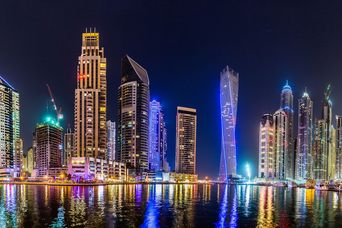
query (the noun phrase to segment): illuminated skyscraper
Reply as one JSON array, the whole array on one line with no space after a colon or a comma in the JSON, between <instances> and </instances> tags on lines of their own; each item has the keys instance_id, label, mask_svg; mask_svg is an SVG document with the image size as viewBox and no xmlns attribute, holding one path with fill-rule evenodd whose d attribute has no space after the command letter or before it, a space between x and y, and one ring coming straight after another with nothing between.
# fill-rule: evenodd
<instances>
[{"instance_id":1,"label":"illuminated skyscraper","mask_svg":"<svg viewBox=\"0 0 342 228\"><path fill-rule=\"evenodd\" d=\"M336 177L334 178L341 179L342 179L342 116L336 116Z\"/></svg>"},{"instance_id":2,"label":"illuminated skyscraper","mask_svg":"<svg viewBox=\"0 0 342 228\"><path fill-rule=\"evenodd\" d=\"M227 66L221 73L220 78L220 96L221 118L221 153L220 166L219 179L222 181L226 181L231 176L236 176L236 145L235 134L236 120L238 100L238 91L239 75Z\"/></svg>"},{"instance_id":3,"label":"illuminated skyscraper","mask_svg":"<svg viewBox=\"0 0 342 228\"><path fill-rule=\"evenodd\" d=\"M16 175L14 176L20 176L22 166L23 148L23 140L20 138L19 138L15 141L14 150L14 170Z\"/></svg>"},{"instance_id":4,"label":"illuminated skyscraper","mask_svg":"<svg viewBox=\"0 0 342 228\"><path fill-rule=\"evenodd\" d=\"M81 54L79 57L78 62L77 87L75 91L75 156L80 157L88 157L105 158L106 156L107 143L106 120L106 93L107 89L106 80L106 59L104 56L104 48L99 46L99 33L90 31L82 34L82 43Z\"/></svg>"},{"instance_id":5,"label":"illuminated skyscraper","mask_svg":"<svg viewBox=\"0 0 342 228\"><path fill-rule=\"evenodd\" d=\"M64 144L63 156L62 163L65 167L67 164L67 162L70 157L78 156L76 155L75 154L75 134L70 130L72 129L68 128L66 133L64 135L64 141L63 146Z\"/></svg>"},{"instance_id":6,"label":"illuminated skyscraper","mask_svg":"<svg viewBox=\"0 0 342 228\"><path fill-rule=\"evenodd\" d=\"M336 149L334 148L335 142L334 136L335 136L334 132L334 128L332 124L332 103L330 99L331 91L331 87L332 86L328 85L324 93L323 105L322 114L322 118L325 122L327 128L325 134L326 134L325 139L326 137L326 147L327 159L325 167L327 167L327 175L326 179L334 179L335 177L336 154Z\"/></svg>"},{"instance_id":7,"label":"illuminated skyscraper","mask_svg":"<svg viewBox=\"0 0 342 228\"><path fill-rule=\"evenodd\" d=\"M176 157L175 164L176 172L179 173L192 174L196 174L196 144L197 118L196 109L189 108L185 107L181 107L177 106L176 127Z\"/></svg>"},{"instance_id":8,"label":"illuminated skyscraper","mask_svg":"<svg viewBox=\"0 0 342 228\"><path fill-rule=\"evenodd\" d=\"M15 146L16 142L20 137L20 130L19 99L19 94L5 79L0 76L0 177L15 177L19 176L15 169Z\"/></svg>"},{"instance_id":9,"label":"illuminated skyscraper","mask_svg":"<svg viewBox=\"0 0 342 228\"><path fill-rule=\"evenodd\" d=\"M326 132L328 129L327 124L325 120L317 120L315 123L315 135L313 147L312 153L313 151L313 178L315 179L322 180L326 180L328 175L328 166L327 168L328 163L327 142L327 136Z\"/></svg>"},{"instance_id":10,"label":"illuminated skyscraper","mask_svg":"<svg viewBox=\"0 0 342 228\"><path fill-rule=\"evenodd\" d=\"M285 112L281 109L277 111L276 111L274 115L274 140L275 148L274 146L275 152L275 178L283 180L284 179L286 179L286 173L287 169L286 164L287 158L286 160L288 149L288 143L287 145L288 140L288 136L287 132L288 126L288 118Z\"/></svg>"},{"instance_id":11,"label":"illuminated skyscraper","mask_svg":"<svg viewBox=\"0 0 342 228\"><path fill-rule=\"evenodd\" d=\"M309 94L305 91L302 97L298 102L298 138L297 142L296 165L296 180L303 180L312 178L312 154L313 132L314 132L313 125L313 103L309 96Z\"/></svg>"},{"instance_id":12,"label":"illuminated skyscraper","mask_svg":"<svg viewBox=\"0 0 342 228\"><path fill-rule=\"evenodd\" d=\"M149 126L149 154L148 158L149 162L149 169L156 171L163 171L163 165L166 161L167 139L167 134L166 127L164 119L164 115L162 111L162 107L158 101L154 100L150 102Z\"/></svg>"},{"instance_id":13,"label":"illuminated skyscraper","mask_svg":"<svg viewBox=\"0 0 342 228\"><path fill-rule=\"evenodd\" d=\"M286 83L282 90L281 94L281 98L280 107L286 114L288 123L287 124L286 135L287 133L287 143L286 141L287 147L285 153L285 178L288 179L288 178L293 179L295 175L294 171L295 171L294 167L295 160L294 151L294 147L293 126L294 113L293 106L293 97L292 90L287 81Z\"/></svg>"},{"instance_id":14,"label":"illuminated skyscraper","mask_svg":"<svg viewBox=\"0 0 342 228\"><path fill-rule=\"evenodd\" d=\"M33 135L34 147L35 168L37 177L51 176L55 176L56 170L62 167L62 158L63 148L62 144L63 136L63 130L57 123L57 122L50 117L47 117L42 124L37 124L36 129Z\"/></svg>"},{"instance_id":15,"label":"illuminated skyscraper","mask_svg":"<svg viewBox=\"0 0 342 228\"><path fill-rule=\"evenodd\" d=\"M118 90L118 105L117 128L117 139L116 144L117 148L116 152L117 160L127 164L128 169L135 170L137 175L145 173L148 169L148 150L149 138L148 140L149 128L149 79L147 71L130 57L127 55L122 59L121 66L121 83Z\"/></svg>"},{"instance_id":16,"label":"illuminated skyscraper","mask_svg":"<svg viewBox=\"0 0 342 228\"><path fill-rule=\"evenodd\" d=\"M115 122L109 121L108 119L107 124L107 158L110 162L111 161L115 160L115 150L116 133L116 129Z\"/></svg>"},{"instance_id":17,"label":"illuminated skyscraper","mask_svg":"<svg viewBox=\"0 0 342 228\"><path fill-rule=\"evenodd\" d=\"M270 114L264 114L260 123L259 134L259 172L258 177L263 178L274 178L275 174L275 164L274 141L274 123L273 116Z\"/></svg>"}]
</instances>

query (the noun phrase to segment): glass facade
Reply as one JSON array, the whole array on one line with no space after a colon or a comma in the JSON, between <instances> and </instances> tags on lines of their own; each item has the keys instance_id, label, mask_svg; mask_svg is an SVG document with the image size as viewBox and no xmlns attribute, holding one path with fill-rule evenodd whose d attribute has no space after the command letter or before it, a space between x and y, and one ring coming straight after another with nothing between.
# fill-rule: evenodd
<instances>
[{"instance_id":1,"label":"glass facade","mask_svg":"<svg viewBox=\"0 0 342 228\"><path fill-rule=\"evenodd\" d=\"M236 143L235 134L236 122L238 99L238 91L239 75L227 66L221 73L220 78L220 96L221 118L221 155L220 164L219 179L222 181L226 181L230 177L236 176L237 163L236 162Z\"/></svg>"}]
</instances>

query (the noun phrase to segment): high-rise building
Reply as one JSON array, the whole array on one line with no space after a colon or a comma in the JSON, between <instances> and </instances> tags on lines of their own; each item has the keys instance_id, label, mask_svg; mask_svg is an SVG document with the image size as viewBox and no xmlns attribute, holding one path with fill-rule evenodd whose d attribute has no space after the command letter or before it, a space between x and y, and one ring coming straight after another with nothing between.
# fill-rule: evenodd
<instances>
[{"instance_id":1,"label":"high-rise building","mask_svg":"<svg viewBox=\"0 0 342 228\"><path fill-rule=\"evenodd\" d=\"M57 123L57 122L50 117L47 117L42 124L37 124L35 131L33 135L34 137L33 141L34 148L35 168L37 177L51 176L52 174L56 173L56 169L60 169L62 166L62 158L63 148L62 144L63 140L63 130Z\"/></svg>"},{"instance_id":2,"label":"high-rise building","mask_svg":"<svg viewBox=\"0 0 342 228\"><path fill-rule=\"evenodd\" d=\"M309 96L309 94L305 91L303 94L302 98L299 99L298 104L298 137L297 142L296 165L296 180L303 180L312 178L312 154L313 132L314 132L313 125L313 103Z\"/></svg>"},{"instance_id":3,"label":"high-rise building","mask_svg":"<svg viewBox=\"0 0 342 228\"><path fill-rule=\"evenodd\" d=\"M14 169L16 176L20 176L22 166L23 148L23 140L20 138L19 138L15 141L14 152Z\"/></svg>"},{"instance_id":4,"label":"high-rise building","mask_svg":"<svg viewBox=\"0 0 342 228\"><path fill-rule=\"evenodd\" d=\"M179 173L192 174L196 174L196 138L197 122L197 118L196 109L189 108L185 107L181 107L177 106L176 125L176 158L175 163L176 172Z\"/></svg>"},{"instance_id":5,"label":"high-rise building","mask_svg":"<svg viewBox=\"0 0 342 228\"><path fill-rule=\"evenodd\" d=\"M286 157L288 156L288 136L287 132L288 126L288 117L286 113L281 109L277 111L276 111L274 115L274 123L273 121L274 127L274 138L275 166L275 178L280 179L282 180L287 178L286 173L287 165L286 161L287 161Z\"/></svg>"},{"instance_id":6,"label":"high-rise building","mask_svg":"<svg viewBox=\"0 0 342 228\"><path fill-rule=\"evenodd\" d=\"M104 48L99 46L99 33L90 30L90 32L86 32L82 34L82 43L81 54L78 59L77 87L75 91L75 155L78 157L92 157L105 159L107 146L106 117L106 93L107 89L106 78L106 59L104 56Z\"/></svg>"},{"instance_id":7,"label":"high-rise building","mask_svg":"<svg viewBox=\"0 0 342 228\"><path fill-rule=\"evenodd\" d=\"M19 98L19 94L5 79L0 76L0 178L17 177L19 176L19 173L15 172L14 168L15 164L15 146L16 142L20 137L20 129Z\"/></svg>"},{"instance_id":8,"label":"high-rise building","mask_svg":"<svg viewBox=\"0 0 342 228\"><path fill-rule=\"evenodd\" d=\"M26 154L23 154L22 165L22 172L28 172L30 176L32 174L34 167L34 163L33 148L31 147L27 150Z\"/></svg>"},{"instance_id":9,"label":"high-rise building","mask_svg":"<svg viewBox=\"0 0 342 228\"><path fill-rule=\"evenodd\" d=\"M336 177L334 178L338 179L342 179L342 116L336 116Z\"/></svg>"},{"instance_id":10,"label":"high-rise building","mask_svg":"<svg viewBox=\"0 0 342 228\"><path fill-rule=\"evenodd\" d=\"M111 161L115 160L115 151L116 133L116 129L115 122L109 121L108 119L107 124L107 158L110 162Z\"/></svg>"},{"instance_id":11,"label":"high-rise building","mask_svg":"<svg viewBox=\"0 0 342 228\"><path fill-rule=\"evenodd\" d=\"M313 152L313 178L315 179L322 180L326 180L328 176L328 171L327 167L328 163L327 142L327 136L326 132L328 128L326 121L323 119L319 120L316 120L315 125L315 136L314 140L312 154Z\"/></svg>"},{"instance_id":12,"label":"high-rise building","mask_svg":"<svg viewBox=\"0 0 342 228\"><path fill-rule=\"evenodd\" d=\"M164 119L164 114L162 111L162 107L158 101L154 100L150 102L149 125L149 154L148 158L149 164L149 169L156 171L163 171L164 167L164 163L166 162L167 138L167 134L166 127Z\"/></svg>"},{"instance_id":13,"label":"high-rise building","mask_svg":"<svg viewBox=\"0 0 342 228\"><path fill-rule=\"evenodd\" d=\"M260 123L259 134L259 172L258 177L263 178L267 178L267 179L276 177L275 176L275 167L274 134L274 123L273 116L270 114L265 114L262 118Z\"/></svg>"},{"instance_id":14,"label":"high-rise building","mask_svg":"<svg viewBox=\"0 0 342 228\"><path fill-rule=\"evenodd\" d=\"M326 179L334 179L335 177L336 154L336 151L333 144L335 139L333 138L334 134L334 129L332 123L332 103L330 99L331 91L331 87L332 86L328 85L324 93L323 105L322 114L322 118L325 122L327 128L325 134L326 142L327 164L324 166L327 167L327 175Z\"/></svg>"},{"instance_id":15,"label":"high-rise building","mask_svg":"<svg viewBox=\"0 0 342 228\"><path fill-rule=\"evenodd\" d=\"M229 177L236 176L236 145L235 132L237 111L238 99L238 93L239 75L227 66L221 73L220 78L220 96L221 118L221 153L220 164L219 179L222 181L227 181Z\"/></svg>"},{"instance_id":16,"label":"high-rise building","mask_svg":"<svg viewBox=\"0 0 342 228\"><path fill-rule=\"evenodd\" d=\"M336 131L333 125L330 128L330 144L328 158L328 179L330 180L334 180L336 177Z\"/></svg>"},{"instance_id":17,"label":"high-rise building","mask_svg":"<svg viewBox=\"0 0 342 228\"><path fill-rule=\"evenodd\" d=\"M147 71L130 57L127 55L122 59L121 66L121 83L118 90L118 106L117 127L116 156L118 161L126 163L130 173L138 175L144 174L148 169L148 147L149 141L148 137L149 131L149 79Z\"/></svg>"},{"instance_id":18,"label":"high-rise building","mask_svg":"<svg viewBox=\"0 0 342 228\"><path fill-rule=\"evenodd\" d=\"M287 81L285 85L282 90L281 95L280 107L286 114L288 123L287 124L286 135L287 133L287 149L285 159L285 178L288 178L293 179L295 175L295 171L294 167L295 167L294 145L293 128L294 116L293 101L293 97L292 90Z\"/></svg>"},{"instance_id":19,"label":"high-rise building","mask_svg":"<svg viewBox=\"0 0 342 228\"><path fill-rule=\"evenodd\" d=\"M69 127L64 135L64 139L63 146L64 146L62 162L63 166L67 166L67 162L70 157L78 156L76 155L75 154L75 135Z\"/></svg>"}]
</instances>

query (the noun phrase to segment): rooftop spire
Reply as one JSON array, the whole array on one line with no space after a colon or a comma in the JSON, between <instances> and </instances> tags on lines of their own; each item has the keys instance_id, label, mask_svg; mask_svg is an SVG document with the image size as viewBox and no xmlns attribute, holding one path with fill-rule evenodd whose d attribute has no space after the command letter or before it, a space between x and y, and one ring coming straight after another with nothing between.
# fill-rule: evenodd
<instances>
[{"instance_id":1,"label":"rooftop spire","mask_svg":"<svg viewBox=\"0 0 342 228\"><path fill-rule=\"evenodd\" d=\"M283 88L283 92L285 90L292 90L288 82L288 80L286 80L286 83Z\"/></svg>"}]
</instances>

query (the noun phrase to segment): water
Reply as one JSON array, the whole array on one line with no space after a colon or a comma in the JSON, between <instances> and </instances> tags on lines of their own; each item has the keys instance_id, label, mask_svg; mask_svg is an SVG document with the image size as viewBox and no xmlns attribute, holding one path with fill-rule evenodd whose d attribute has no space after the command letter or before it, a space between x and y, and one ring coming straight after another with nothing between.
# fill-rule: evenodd
<instances>
[{"instance_id":1,"label":"water","mask_svg":"<svg viewBox=\"0 0 342 228\"><path fill-rule=\"evenodd\" d=\"M314 190L281 188L257 186L195 185L186 184L182 185L148 185L134 184L90 187L64 187L44 186L0 185L0 227L119 227L235 227L273 227L277 226L284 227L302 226L309 227L342 227L342 193L332 192L319 192Z\"/></svg>"}]
</instances>

